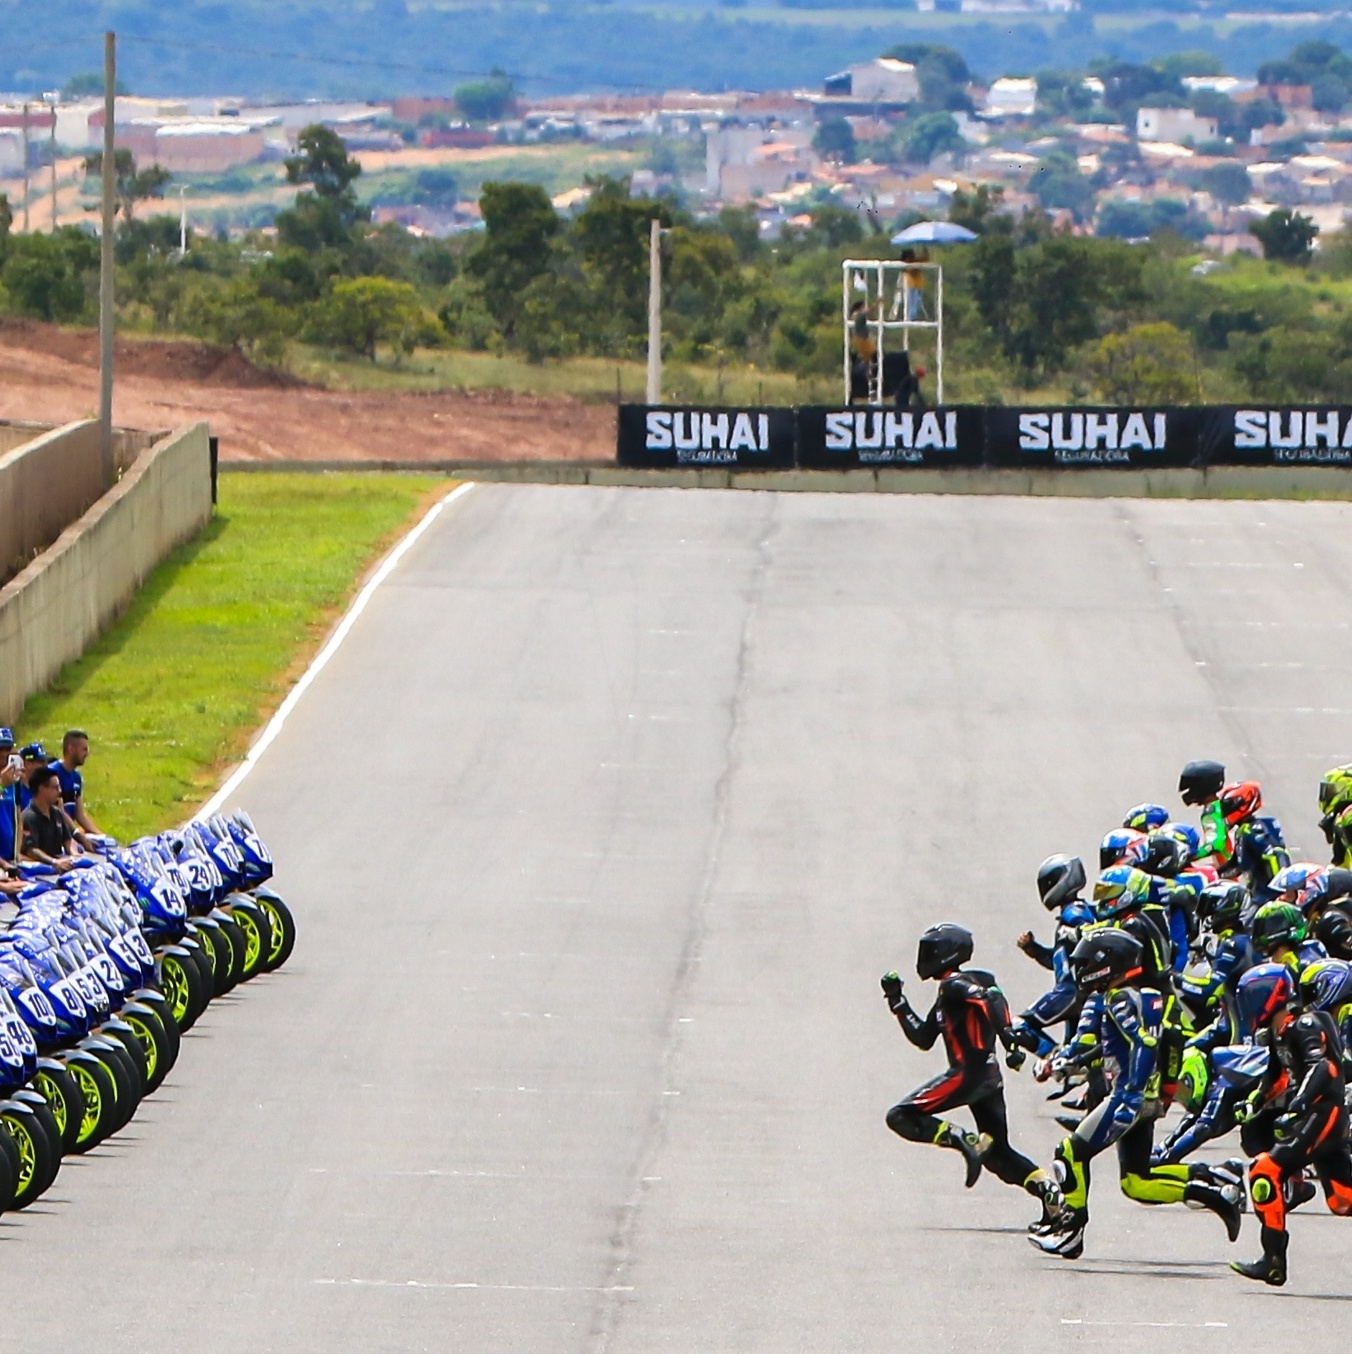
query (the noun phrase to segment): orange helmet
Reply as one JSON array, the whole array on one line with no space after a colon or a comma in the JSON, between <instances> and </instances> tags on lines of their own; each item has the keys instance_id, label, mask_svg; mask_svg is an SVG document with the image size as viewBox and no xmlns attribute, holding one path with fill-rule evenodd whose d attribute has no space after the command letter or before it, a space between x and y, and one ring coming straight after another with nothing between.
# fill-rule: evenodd
<instances>
[{"instance_id":1,"label":"orange helmet","mask_svg":"<svg viewBox=\"0 0 1352 1354\"><path fill-rule=\"evenodd\" d=\"M1252 816L1262 805L1262 792L1259 783L1251 781L1231 783L1223 787L1220 797L1220 809L1227 824L1234 825Z\"/></svg>"}]
</instances>

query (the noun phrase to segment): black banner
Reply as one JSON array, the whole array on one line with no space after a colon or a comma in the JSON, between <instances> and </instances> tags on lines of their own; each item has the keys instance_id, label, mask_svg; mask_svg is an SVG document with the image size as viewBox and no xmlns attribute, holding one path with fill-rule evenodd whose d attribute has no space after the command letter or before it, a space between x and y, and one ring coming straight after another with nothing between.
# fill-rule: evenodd
<instances>
[{"instance_id":1,"label":"black banner","mask_svg":"<svg viewBox=\"0 0 1352 1354\"><path fill-rule=\"evenodd\" d=\"M655 468L720 468L742 470L792 468L795 464L795 412L793 408L703 408L620 405L618 421L618 461L620 465Z\"/></svg>"},{"instance_id":2,"label":"black banner","mask_svg":"<svg viewBox=\"0 0 1352 1354\"><path fill-rule=\"evenodd\" d=\"M1249 407L1212 407L1199 409L1201 453L1205 463L1255 465L1324 465L1352 467L1352 407Z\"/></svg>"},{"instance_id":3,"label":"black banner","mask_svg":"<svg viewBox=\"0 0 1352 1354\"><path fill-rule=\"evenodd\" d=\"M982 410L977 407L900 410L890 408L807 406L797 409L797 463L804 468L834 469L981 466L983 458Z\"/></svg>"},{"instance_id":4,"label":"black banner","mask_svg":"<svg viewBox=\"0 0 1352 1354\"><path fill-rule=\"evenodd\" d=\"M918 411L863 405L733 408L620 405L618 421L618 462L624 466L659 468L724 468L738 471L781 468L844 469L975 467L1150 469L1223 465L1352 467L1352 407L1203 406L1162 408L957 406Z\"/></svg>"},{"instance_id":5,"label":"black banner","mask_svg":"<svg viewBox=\"0 0 1352 1354\"><path fill-rule=\"evenodd\" d=\"M995 466L1078 469L1176 467L1195 465L1197 458L1197 419L1194 409L1096 407L1076 408L994 407L985 409L985 463Z\"/></svg>"}]
</instances>

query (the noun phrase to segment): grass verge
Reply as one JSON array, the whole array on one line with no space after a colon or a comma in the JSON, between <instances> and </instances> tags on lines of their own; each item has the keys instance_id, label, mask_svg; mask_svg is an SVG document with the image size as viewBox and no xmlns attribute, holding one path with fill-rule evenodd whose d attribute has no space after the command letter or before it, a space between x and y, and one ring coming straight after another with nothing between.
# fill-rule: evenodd
<instances>
[{"instance_id":1,"label":"grass verge","mask_svg":"<svg viewBox=\"0 0 1352 1354\"><path fill-rule=\"evenodd\" d=\"M289 368L303 378L332 390L375 391L501 390L546 397L574 398L597 403L614 403L618 394L628 401L643 401L647 369L643 362L586 357L532 363L520 356L458 350L422 350L399 362L383 355L378 362L342 358L299 343L291 347ZM790 404L834 401L840 399L841 377L835 374L800 379L791 374L729 364L721 373L716 367L669 361L663 366L663 388L666 399L676 403Z\"/></svg>"},{"instance_id":2,"label":"grass verge","mask_svg":"<svg viewBox=\"0 0 1352 1354\"><path fill-rule=\"evenodd\" d=\"M171 826L209 796L226 764L242 755L253 732L282 699L375 559L449 486L443 479L400 475L225 475L221 476L219 510L201 534L158 566L124 615L82 658L66 666L48 691L27 701L19 730L23 742L40 737L55 756L65 728L84 727L91 735L92 756L86 770L86 803L100 826L123 839Z\"/></svg>"}]
</instances>

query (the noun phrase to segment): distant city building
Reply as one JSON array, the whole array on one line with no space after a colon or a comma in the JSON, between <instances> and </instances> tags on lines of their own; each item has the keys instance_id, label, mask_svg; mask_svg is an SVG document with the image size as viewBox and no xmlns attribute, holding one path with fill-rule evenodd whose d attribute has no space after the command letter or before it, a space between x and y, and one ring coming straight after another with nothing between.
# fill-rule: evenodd
<instances>
[{"instance_id":1,"label":"distant city building","mask_svg":"<svg viewBox=\"0 0 1352 1354\"><path fill-rule=\"evenodd\" d=\"M1138 139L1156 142L1181 144L1188 140L1198 142L1217 139L1218 133L1217 118L1201 116L1189 108L1143 108L1138 109L1136 129Z\"/></svg>"},{"instance_id":2,"label":"distant city building","mask_svg":"<svg viewBox=\"0 0 1352 1354\"><path fill-rule=\"evenodd\" d=\"M824 85L825 97L851 101L858 104L886 104L905 105L919 100L920 88L916 68L913 64L890 58L878 58L871 61L852 65L845 70L827 78Z\"/></svg>"},{"instance_id":3,"label":"distant city building","mask_svg":"<svg viewBox=\"0 0 1352 1354\"><path fill-rule=\"evenodd\" d=\"M1031 116L1035 110L1038 92L1038 81L1033 78L1015 78L1005 77L994 80L988 88L983 114L988 118L1023 117Z\"/></svg>"},{"instance_id":4,"label":"distant city building","mask_svg":"<svg viewBox=\"0 0 1352 1354\"><path fill-rule=\"evenodd\" d=\"M795 127L730 125L711 130L706 137L706 191L725 202L744 202L761 195L778 192L810 176L819 161L811 147L812 126L805 124Z\"/></svg>"}]
</instances>

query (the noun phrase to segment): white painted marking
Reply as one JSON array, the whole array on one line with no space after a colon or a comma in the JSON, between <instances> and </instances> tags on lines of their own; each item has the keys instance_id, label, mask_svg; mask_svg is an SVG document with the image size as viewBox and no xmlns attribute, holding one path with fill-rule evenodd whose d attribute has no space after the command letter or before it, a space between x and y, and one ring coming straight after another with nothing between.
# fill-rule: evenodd
<instances>
[{"instance_id":1,"label":"white painted marking","mask_svg":"<svg viewBox=\"0 0 1352 1354\"><path fill-rule=\"evenodd\" d=\"M1219 1321L1191 1322L1149 1321L1126 1321L1098 1320L1075 1318L1061 1318L1061 1324L1067 1326L1159 1328L1214 1329L1228 1328L1228 1323Z\"/></svg>"},{"instance_id":2,"label":"white painted marking","mask_svg":"<svg viewBox=\"0 0 1352 1354\"><path fill-rule=\"evenodd\" d=\"M283 728L287 719L306 691L336 652L380 585L388 578L408 551L421 537L445 508L474 487L472 481L459 485L435 504L424 516L394 547L358 594L328 640L284 700L240 764L215 794L194 814L194 820L201 820L217 812L236 791Z\"/></svg>"},{"instance_id":3,"label":"white painted marking","mask_svg":"<svg viewBox=\"0 0 1352 1354\"><path fill-rule=\"evenodd\" d=\"M402 1281L382 1279L347 1278L320 1278L312 1281L317 1285L407 1289L473 1290L514 1292L569 1293L604 1293L633 1292L633 1286L618 1285L610 1286L561 1286L467 1282L428 1282L411 1279Z\"/></svg>"}]
</instances>

